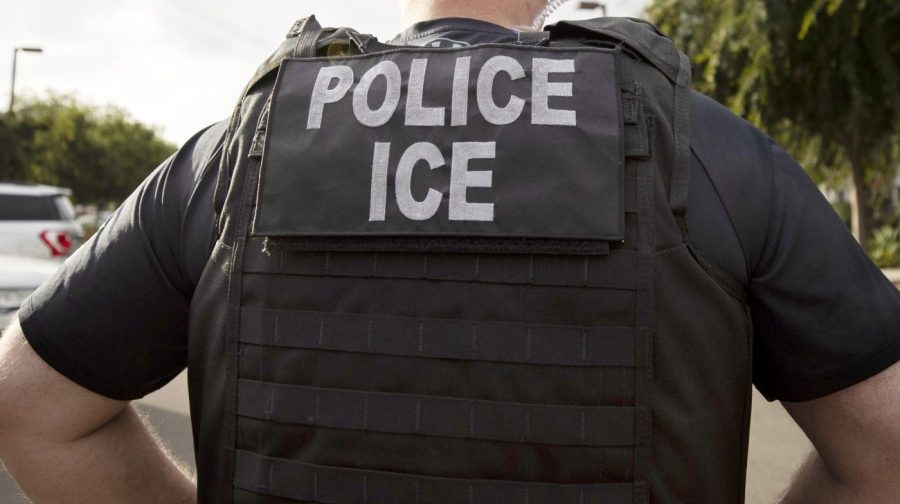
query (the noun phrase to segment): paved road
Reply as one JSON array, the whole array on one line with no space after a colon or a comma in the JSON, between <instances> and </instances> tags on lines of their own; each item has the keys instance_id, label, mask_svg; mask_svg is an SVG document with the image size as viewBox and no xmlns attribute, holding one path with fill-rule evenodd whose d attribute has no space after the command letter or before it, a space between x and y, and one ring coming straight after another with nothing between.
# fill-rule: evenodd
<instances>
[{"instance_id":1,"label":"paved road","mask_svg":"<svg viewBox=\"0 0 900 504\"><path fill-rule=\"evenodd\" d=\"M769 403L756 393L753 407L748 477L747 504L774 504L788 484L790 476L811 448L803 433L793 423L778 403ZM139 408L147 414L151 424L175 456L193 468L192 440L188 412L185 375L181 375L172 384L139 402ZM0 473L0 504L27 504L27 500L19 496L13 484L4 474Z\"/></svg>"}]
</instances>

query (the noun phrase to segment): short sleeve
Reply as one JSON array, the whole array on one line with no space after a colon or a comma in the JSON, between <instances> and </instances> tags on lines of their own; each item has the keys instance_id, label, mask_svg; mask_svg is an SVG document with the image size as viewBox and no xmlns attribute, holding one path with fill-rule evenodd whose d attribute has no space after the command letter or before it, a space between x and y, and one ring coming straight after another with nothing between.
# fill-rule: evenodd
<instances>
[{"instance_id":1,"label":"short sleeve","mask_svg":"<svg viewBox=\"0 0 900 504\"><path fill-rule=\"evenodd\" d=\"M57 273L26 300L19 314L20 324L31 347L52 367L81 386L113 399L128 400L139 398L161 387L185 368L187 360L188 313L193 290L214 243L213 195L223 127L220 123L201 132L148 176L92 238L69 258Z\"/></svg>"},{"instance_id":2,"label":"short sleeve","mask_svg":"<svg viewBox=\"0 0 900 504\"><path fill-rule=\"evenodd\" d=\"M754 382L769 400L805 401L830 394L864 380L900 360L900 293L871 261L812 181L790 156L773 143L771 204L763 249L754 262L749 281L750 306L755 329Z\"/></svg>"}]
</instances>

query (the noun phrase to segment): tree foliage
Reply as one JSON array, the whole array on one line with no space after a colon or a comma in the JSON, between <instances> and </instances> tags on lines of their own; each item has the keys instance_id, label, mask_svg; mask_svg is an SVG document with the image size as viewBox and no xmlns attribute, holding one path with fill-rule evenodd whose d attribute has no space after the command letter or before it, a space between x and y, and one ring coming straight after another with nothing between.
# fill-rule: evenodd
<instances>
[{"instance_id":1,"label":"tree foliage","mask_svg":"<svg viewBox=\"0 0 900 504\"><path fill-rule=\"evenodd\" d=\"M162 140L156 130L132 119L123 110L113 107L96 107L82 104L67 96L52 96L48 99L19 102L15 113L3 116L0 130L0 165L0 180L14 180L40 183L71 188L76 202L109 206L121 202L148 173L175 150L174 146Z\"/></svg>"},{"instance_id":2,"label":"tree foliage","mask_svg":"<svg viewBox=\"0 0 900 504\"><path fill-rule=\"evenodd\" d=\"M5 117L0 117L0 180L23 180L27 178L21 143L18 139L16 130L13 123Z\"/></svg>"},{"instance_id":3,"label":"tree foliage","mask_svg":"<svg viewBox=\"0 0 900 504\"><path fill-rule=\"evenodd\" d=\"M771 53L765 29L765 13L761 0L655 0L649 8L648 14L676 43L691 58L694 65L694 88L713 97L739 114L757 123L761 122L762 103L765 98L765 72L770 63Z\"/></svg>"},{"instance_id":4,"label":"tree foliage","mask_svg":"<svg viewBox=\"0 0 900 504\"><path fill-rule=\"evenodd\" d=\"M853 219L855 233L863 242L870 236L878 210L877 187L889 185L895 171L897 147L900 142L900 28L900 3L895 0L655 0L647 13L694 59L697 89L708 94L776 136L808 168L816 181L844 181L850 174L857 196Z\"/></svg>"},{"instance_id":5,"label":"tree foliage","mask_svg":"<svg viewBox=\"0 0 900 504\"><path fill-rule=\"evenodd\" d=\"M875 231L871 242L869 245L869 254L876 265L882 268L895 268L900 267L900 229L893 227L884 227Z\"/></svg>"}]
</instances>

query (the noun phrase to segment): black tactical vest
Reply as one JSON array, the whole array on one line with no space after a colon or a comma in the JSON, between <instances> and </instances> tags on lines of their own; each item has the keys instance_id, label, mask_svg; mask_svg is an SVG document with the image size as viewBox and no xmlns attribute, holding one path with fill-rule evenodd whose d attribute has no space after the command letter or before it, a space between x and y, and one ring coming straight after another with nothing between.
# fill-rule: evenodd
<instances>
[{"instance_id":1,"label":"black tactical vest","mask_svg":"<svg viewBox=\"0 0 900 504\"><path fill-rule=\"evenodd\" d=\"M262 66L243 94L228 130L216 199L220 237L192 300L189 377L201 503L272 502L458 504L738 503L743 501L751 383L751 326L742 289L694 251L684 226L690 158L689 61L648 23L612 18L560 23L515 45L451 49L391 48L351 30L322 30L311 17L295 24L283 46Z\"/></svg>"}]
</instances>

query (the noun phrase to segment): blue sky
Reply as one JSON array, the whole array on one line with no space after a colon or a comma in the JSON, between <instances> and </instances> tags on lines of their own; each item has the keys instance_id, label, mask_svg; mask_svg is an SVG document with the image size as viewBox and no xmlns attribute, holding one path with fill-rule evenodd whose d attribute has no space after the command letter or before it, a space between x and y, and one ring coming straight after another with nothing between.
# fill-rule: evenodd
<instances>
[{"instance_id":1,"label":"blue sky","mask_svg":"<svg viewBox=\"0 0 900 504\"><path fill-rule=\"evenodd\" d=\"M0 0L0 56L0 99L4 112L8 103L13 47L42 46L44 54L19 54L16 97L52 92L73 94L83 101L99 105L112 104L125 108L138 120L158 127L166 139L180 145L197 130L229 115L240 91L257 65L277 46L294 20L314 12L325 26L350 26L386 39L405 28L400 24L394 0L262 0L255 2L227 0ZM606 2L610 15L638 16L646 0L612 0ZM575 0L561 8L552 19L579 16Z\"/></svg>"}]
</instances>

